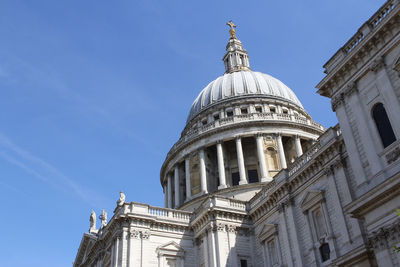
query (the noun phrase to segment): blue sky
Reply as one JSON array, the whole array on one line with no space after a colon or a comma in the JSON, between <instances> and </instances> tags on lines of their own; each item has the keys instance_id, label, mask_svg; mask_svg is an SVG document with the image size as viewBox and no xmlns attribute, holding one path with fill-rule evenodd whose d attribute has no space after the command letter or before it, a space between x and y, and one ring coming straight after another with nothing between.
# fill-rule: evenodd
<instances>
[{"instance_id":1,"label":"blue sky","mask_svg":"<svg viewBox=\"0 0 400 267\"><path fill-rule=\"evenodd\" d=\"M201 89L224 72L222 59L229 36L226 22L232 19L238 25L237 35L249 52L251 68L267 73L281 80L295 92L305 108L316 121L328 127L337 123L328 100L316 94L315 86L324 76L322 66L384 2L375 0L277 1L161 1L151 0L87 1L3 0L0 4L0 196L2 233L0 238L1 266L71 266L83 233L88 230L90 211L94 209L98 216L102 208L107 209L110 218L120 190L124 191L128 200L163 206L163 195L159 180L159 169L170 147L178 140L191 104Z\"/></svg>"}]
</instances>

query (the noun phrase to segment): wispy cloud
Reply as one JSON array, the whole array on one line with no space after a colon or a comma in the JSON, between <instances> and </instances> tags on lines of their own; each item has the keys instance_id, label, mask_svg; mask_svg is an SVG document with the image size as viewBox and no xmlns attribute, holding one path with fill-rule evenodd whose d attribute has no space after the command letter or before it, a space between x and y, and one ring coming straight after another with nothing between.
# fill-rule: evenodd
<instances>
[{"instance_id":1,"label":"wispy cloud","mask_svg":"<svg viewBox=\"0 0 400 267\"><path fill-rule=\"evenodd\" d=\"M28 151L17 145L6 136L0 132L0 153L0 157L23 170L41 181L49 184L59 189L65 188L65 184L76 195L84 201L94 207L100 208L98 204L99 196L93 192L84 188L78 184L72 179L64 174L55 167L44 160L32 154Z\"/></svg>"}]
</instances>

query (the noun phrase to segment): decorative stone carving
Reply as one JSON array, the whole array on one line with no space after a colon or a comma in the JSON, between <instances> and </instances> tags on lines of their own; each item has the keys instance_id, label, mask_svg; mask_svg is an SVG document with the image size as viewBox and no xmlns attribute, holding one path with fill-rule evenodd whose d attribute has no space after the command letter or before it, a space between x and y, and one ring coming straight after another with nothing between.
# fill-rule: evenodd
<instances>
[{"instance_id":1,"label":"decorative stone carving","mask_svg":"<svg viewBox=\"0 0 400 267\"><path fill-rule=\"evenodd\" d=\"M343 92L345 96L349 96L358 91L357 87L356 82L352 81L350 82L349 82Z\"/></svg>"},{"instance_id":2,"label":"decorative stone carving","mask_svg":"<svg viewBox=\"0 0 400 267\"><path fill-rule=\"evenodd\" d=\"M145 239L145 240L149 239L150 235L151 235L150 231L146 230L142 230L134 229L133 228L129 230L130 236L131 238L140 239Z\"/></svg>"},{"instance_id":3,"label":"decorative stone carving","mask_svg":"<svg viewBox=\"0 0 400 267\"><path fill-rule=\"evenodd\" d=\"M117 204L119 207L123 206L123 205L125 202L125 198L126 198L124 193L121 191L120 192L120 197L118 201L117 200Z\"/></svg>"},{"instance_id":4,"label":"decorative stone carving","mask_svg":"<svg viewBox=\"0 0 400 267\"><path fill-rule=\"evenodd\" d=\"M381 56L379 57L373 61L369 67L370 70L376 72L378 71L385 66L384 58Z\"/></svg>"},{"instance_id":5,"label":"decorative stone carving","mask_svg":"<svg viewBox=\"0 0 400 267\"><path fill-rule=\"evenodd\" d=\"M224 230L225 232L226 227L227 226L221 223L218 223L217 226L217 231L223 232Z\"/></svg>"},{"instance_id":6,"label":"decorative stone carving","mask_svg":"<svg viewBox=\"0 0 400 267\"><path fill-rule=\"evenodd\" d=\"M237 233L237 227L234 225L229 224L228 226L227 224L227 231L231 233Z\"/></svg>"},{"instance_id":7,"label":"decorative stone carving","mask_svg":"<svg viewBox=\"0 0 400 267\"><path fill-rule=\"evenodd\" d=\"M130 229L130 234L131 238L139 239L140 237L140 231L139 231L136 229Z\"/></svg>"},{"instance_id":8,"label":"decorative stone carving","mask_svg":"<svg viewBox=\"0 0 400 267\"><path fill-rule=\"evenodd\" d=\"M107 213L103 208L102 213L99 217L99 218L101 221L101 226L102 228L106 226L107 224Z\"/></svg>"},{"instance_id":9,"label":"decorative stone carving","mask_svg":"<svg viewBox=\"0 0 400 267\"><path fill-rule=\"evenodd\" d=\"M90 219L90 227L89 232L91 233L95 233L97 232L96 225L96 215L94 211L92 209Z\"/></svg>"},{"instance_id":10,"label":"decorative stone carving","mask_svg":"<svg viewBox=\"0 0 400 267\"><path fill-rule=\"evenodd\" d=\"M142 231L141 234L142 239L149 239L150 235L150 232L146 230L147 231Z\"/></svg>"},{"instance_id":11,"label":"decorative stone carving","mask_svg":"<svg viewBox=\"0 0 400 267\"><path fill-rule=\"evenodd\" d=\"M387 163L390 164L395 161L399 158L400 158L400 147L396 147L396 148L389 152L386 156Z\"/></svg>"},{"instance_id":12,"label":"decorative stone carving","mask_svg":"<svg viewBox=\"0 0 400 267\"><path fill-rule=\"evenodd\" d=\"M337 96L332 98L331 102L332 110L333 111L335 112L337 107L338 107L344 103L344 96L345 95L341 94Z\"/></svg>"}]
</instances>

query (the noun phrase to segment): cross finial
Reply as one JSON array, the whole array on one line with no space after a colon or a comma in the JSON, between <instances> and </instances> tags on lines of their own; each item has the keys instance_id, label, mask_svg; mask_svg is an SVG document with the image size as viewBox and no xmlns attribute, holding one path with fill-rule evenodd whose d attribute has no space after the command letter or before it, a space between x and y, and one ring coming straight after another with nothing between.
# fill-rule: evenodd
<instances>
[{"instance_id":1,"label":"cross finial","mask_svg":"<svg viewBox=\"0 0 400 267\"><path fill-rule=\"evenodd\" d=\"M236 39L236 33L235 35L236 31L235 28L237 27L232 21L231 19L230 21L225 24L228 25L230 28L229 32L231 36L231 39Z\"/></svg>"}]
</instances>

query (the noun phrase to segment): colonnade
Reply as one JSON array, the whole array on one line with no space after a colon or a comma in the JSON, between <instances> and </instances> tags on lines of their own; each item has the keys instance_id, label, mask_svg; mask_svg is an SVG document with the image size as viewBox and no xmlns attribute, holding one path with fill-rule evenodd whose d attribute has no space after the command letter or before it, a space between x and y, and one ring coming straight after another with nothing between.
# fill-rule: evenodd
<instances>
[{"instance_id":1,"label":"colonnade","mask_svg":"<svg viewBox=\"0 0 400 267\"><path fill-rule=\"evenodd\" d=\"M182 201L188 201L192 199L191 190L190 161L190 157L186 156L184 161L186 192L186 200L181 199L180 190L179 162L174 167L173 173L168 171L167 175L166 184L164 184L165 204L168 208L176 208L180 206ZM260 175L260 182L268 182L272 180L266 162L264 150L264 134L258 134L255 136ZM242 141L242 137L236 137L235 140L239 173L239 185L248 184L248 179L246 173L245 163L243 154ZM216 144L219 184L218 189L222 189L227 188L224 160L223 145L222 147L223 140L219 140ZM198 149L199 159L200 186L201 188L200 193L195 195L208 194L205 155L205 149L203 148ZM287 165L284 148L281 134L275 134L276 139L280 164L281 168L287 168ZM297 158L303 154L300 137L297 134L294 138L294 142ZM174 207L173 205L173 188L174 190ZM172 177L174 178L172 183Z\"/></svg>"}]
</instances>

